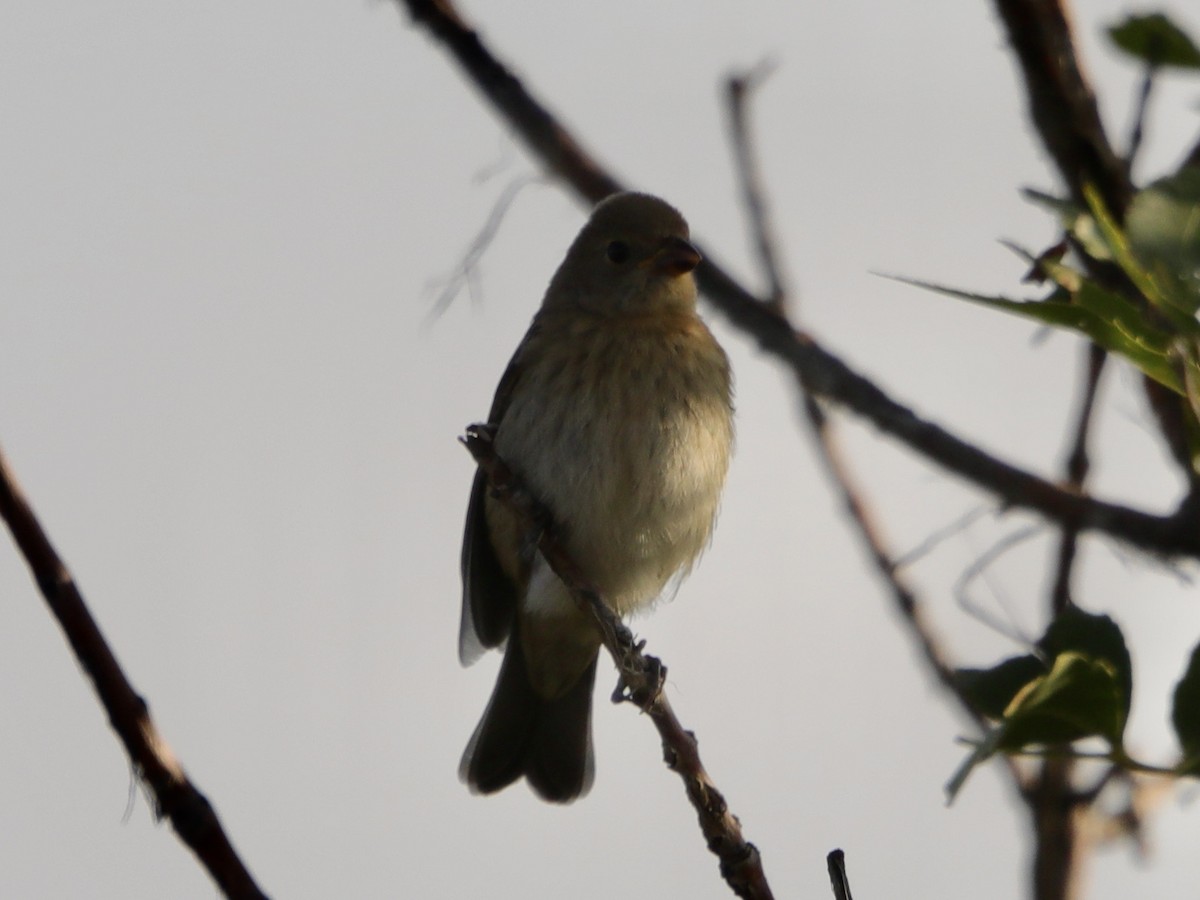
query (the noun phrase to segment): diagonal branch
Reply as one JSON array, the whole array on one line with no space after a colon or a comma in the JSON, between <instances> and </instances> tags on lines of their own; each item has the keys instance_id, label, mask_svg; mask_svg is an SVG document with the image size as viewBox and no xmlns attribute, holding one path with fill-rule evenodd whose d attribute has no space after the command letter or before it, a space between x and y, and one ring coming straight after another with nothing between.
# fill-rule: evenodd
<instances>
[{"instance_id":1,"label":"diagonal branch","mask_svg":"<svg viewBox=\"0 0 1200 900\"><path fill-rule=\"evenodd\" d=\"M1072 446L1065 465L1066 484L1082 491L1090 469L1090 461L1087 449L1087 443L1096 403L1099 381L1107 359L1107 353L1101 348L1093 344L1087 347L1087 367L1075 426ZM1056 616L1066 610L1072 600L1071 579L1078 546L1078 531L1066 525L1062 530L1059 545L1059 552L1051 595L1051 615Z\"/></svg>"},{"instance_id":2,"label":"diagonal branch","mask_svg":"<svg viewBox=\"0 0 1200 900\"><path fill-rule=\"evenodd\" d=\"M493 429L486 425L472 425L461 440L488 478L493 496L518 514L527 533L536 534L538 551L570 591L578 605L592 616L603 642L620 672L620 683L614 701L631 701L652 719L662 740L665 763L681 777L709 849L719 858L721 874L737 896L751 900L768 900L772 897L757 848L743 838L739 822L701 764L696 736L679 722L662 690L667 670L660 660L642 653L642 646L589 582L557 538L557 529L549 511L524 485L494 451Z\"/></svg>"},{"instance_id":3,"label":"diagonal branch","mask_svg":"<svg viewBox=\"0 0 1200 900\"><path fill-rule=\"evenodd\" d=\"M886 584L902 621L914 639L926 664L937 681L956 701L966 715L978 726L983 727L983 721L962 691L952 662L925 611L925 607L902 574L896 561L842 450L836 429L815 397L807 391L802 391L802 404L811 436L827 475L840 495L850 520L876 568ZM772 288L771 307L782 313L790 293L776 261L775 240L766 212L765 195L748 125L747 104L749 90L762 81L766 71L761 65L746 75L731 77L728 84L731 127L737 174L760 257L760 263Z\"/></svg>"},{"instance_id":4,"label":"diagonal branch","mask_svg":"<svg viewBox=\"0 0 1200 900\"><path fill-rule=\"evenodd\" d=\"M1133 193L1125 164L1117 155L1106 137L1094 93L1083 72L1076 54L1064 0L994 0L1023 73L1032 119L1073 198L1083 208L1087 208L1082 187L1090 183L1098 189L1107 207L1119 220L1123 219Z\"/></svg>"},{"instance_id":5,"label":"diagonal branch","mask_svg":"<svg viewBox=\"0 0 1200 900\"><path fill-rule=\"evenodd\" d=\"M933 423L924 420L818 344L811 336L798 331L729 275L707 256L695 274L705 296L736 326L755 338L761 348L786 363L805 389L842 404L935 463L995 495L1003 505L1034 509L1053 521L1086 530L1101 531L1155 554L1200 557L1200 529L1191 515L1162 517L1086 497L997 459ZM473 81L521 136L533 153L582 196L593 201L621 187L490 52L447 0L402 0L409 12L450 50Z\"/></svg>"},{"instance_id":6,"label":"diagonal branch","mask_svg":"<svg viewBox=\"0 0 1200 900\"><path fill-rule=\"evenodd\" d=\"M108 714L109 722L127 751L135 771L152 795L157 816L168 818L182 841L191 849L224 894L231 898L266 898L227 837L210 802L189 779L150 716L146 702L132 687L91 615L72 576L50 542L16 482L5 456L0 450L0 515L6 522L45 599Z\"/></svg>"},{"instance_id":7,"label":"diagonal branch","mask_svg":"<svg viewBox=\"0 0 1200 900\"><path fill-rule=\"evenodd\" d=\"M805 397L805 408L822 461L831 479L837 487L847 512L856 527L873 563L888 585L897 611L915 639L926 664L938 682L958 703L962 710L971 721L982 727L983 719L966 698L955 675L955 667L927 616L924 606L899 570L895 559L887 548L884 537L842 457L828 419L812 397Z\"/></svg>"}]
</instances>

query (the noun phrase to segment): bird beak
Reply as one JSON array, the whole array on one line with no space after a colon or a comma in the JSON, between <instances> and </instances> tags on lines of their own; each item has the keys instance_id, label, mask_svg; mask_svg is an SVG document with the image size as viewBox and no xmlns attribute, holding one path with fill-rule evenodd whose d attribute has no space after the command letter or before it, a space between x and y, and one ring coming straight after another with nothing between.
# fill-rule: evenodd
<instances>
[{"instance_id":1,"label":"bird beak","mask_svg":"<svg viewBox=\"0 0 1200 900\"><path fill-rule=\"evenodd\" d=\"M651 267L654 272L665 275L681 276L694 270L700 263L702 256L690 242L680 237L672 236L665 239L661 247L651 260Z\"/></svg>"}]
</instances>

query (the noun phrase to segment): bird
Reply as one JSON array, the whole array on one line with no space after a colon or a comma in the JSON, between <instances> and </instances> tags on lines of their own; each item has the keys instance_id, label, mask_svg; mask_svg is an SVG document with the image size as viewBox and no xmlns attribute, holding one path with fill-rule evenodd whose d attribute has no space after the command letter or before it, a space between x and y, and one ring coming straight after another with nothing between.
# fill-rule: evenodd
<instances>
[{"instance_id":1,"label":"bird","mask_svg":"<svg viewBox=\"0 0 1200 900\"><path fill-rule=\"evenodd\" d=\"M499 382L489 415L496 453L548 509L564 547L608 605L621 617L649 608L669 585L677 586L709 543L734 444L732 375L727 355L697 312L693 271L701 260L683 216L667 202L645 193L623 192L609 196L596 206L550 281L540 307ZM492 794L523 778L546 801L566 804L588 793L595 777L590 712L601 636L545 561L512 511L490 495L485 474L477 469L469 499L461 558L463 593L458 656L468 666L488 649L504 647L504 655L493 693L460 761L460 777L474 793Z\"/></svg>"}]
</instances>

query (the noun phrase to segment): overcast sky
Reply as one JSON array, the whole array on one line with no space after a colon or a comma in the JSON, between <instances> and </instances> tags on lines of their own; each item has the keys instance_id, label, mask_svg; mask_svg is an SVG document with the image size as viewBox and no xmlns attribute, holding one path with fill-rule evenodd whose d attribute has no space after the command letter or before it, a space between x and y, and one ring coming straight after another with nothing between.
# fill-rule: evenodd
<instances>
[{"instance_id":1,"label":"overcast sky","mask_svg":"<svg viewBox=\"0 0 1200 900\"><path fill-rule=\"evenodd\" d=\"M487 412L495 384L585 211L554 185L524 188L474 275L475 289L432 318L438 293L508 184L538 171L436 46L386 2L307 0L182 4L67 1L0 5L0 442L130 676L265 889L275 897L727 897L676 777L662 767L655 731L634 709L605 703L616 676L602 663L595 716L597 779L590 797L565 809L542 804L521 784L488 799L471 796L455 777L459 756L491 690L498 654L465 671L457 663L460 532L473 465L454 437ZM1075 341L870 274L884 271L1019 296L1022 265L996 239L1039 248L1055 240L1055 226L1017 192L1056 184L1026 120L1019 80L988 2L699 4L634 0L589 4L524 1L467 5L483 35L622 179L677 204L714 255L758 286L733 179L720 86L724 74L770 56L779 67L755 99L754 118L799 317L832 348L920 413L1038 472L1059 472L1081 352ZM1006 899L1026 894L1026 824L997 766L978 772L949 809L941 788L963 755L960 722L924 673L798 424L795 390L776 365L710 313L736 368L739 443L712 549L676 598L634 626L669 666L671 699L763 860L778 897L829 897L824 854L843 846L857 897ZM127 760L13 548L0 540L0 896L27 898L212 898L212 882L131 787ZM1130 744L1152 761L1174 758L1164 699L1200 632L1196 592L1175 573L1101 540L1086 541L1078 591L1088 609L1114 614L1131 634L1137 690ZM987 500L851 421L847 448L897 549L905 550ZM1180 491L1128 372L1111 367L1098 426L1097 491L1164 511ZM1194 784L1164 800L1145 865L1122 843L1096 857L1089 898L1188 896L1200 879ZM988 546L1037 519L996 515L947 540L910 572L961 662L984 665L1020 648L955 605L953 583ZM971 595L980 606L1030 637L1042 630L1050 531L1009 553ZM1100 41L1122 2L1077 3L1079 37L1114 139L1123 144L1138 74ZM1157 96L1139 177L1170 170L1196 136L1199 82L1175 79Z\"/></svg>"}]
</instances>

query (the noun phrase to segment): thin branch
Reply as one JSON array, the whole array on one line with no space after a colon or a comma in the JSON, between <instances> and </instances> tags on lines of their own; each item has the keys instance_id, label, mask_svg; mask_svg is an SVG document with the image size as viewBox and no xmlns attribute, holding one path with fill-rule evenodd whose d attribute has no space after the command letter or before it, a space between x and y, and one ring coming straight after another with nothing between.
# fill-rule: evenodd
<instances>
[{"instance_id":1,"label":"thin branch","mask_svg":"<svg viewBox=\"0 0 1200 900\"><path fill-rule=\"evenodd\" d=\"M492 208L484 224L472 240L457 267L443 282L443 286L424 321L426 326L439 318L451 305L464 286L470 286L483 257L495 238L505 217L521 191L526 187L544 180L541 176L525 175L514 179L507 184Z\"/></svg>"},{"instance_id":2,"label":"thin branch","mask_svg":"<svg viewBox=\"0 0 1200 900\"><path fill-rule=\"evenodd\" d=\"M1146 63L1140 85L1125 158L1126 171L1131 179L1134 163L1143 141L1145 121L1158 67L1152 63Z\"/></svg>"},{"instance_id":3,"label":"thin branch","mask_svg":"<svg viewBox=\"0 0 1200 900\"><path fill-rule=\"evenodd\" d=\"M1088 345L1083 390L1075 426L1072 446L1065 465L1066 485L1082 491L1090 469L1090 459L1086 448L1097 397L1099 381L1107 359L1107 353L1097 345ZM1064 525L1060 540L1058 557L1051 595L1051 613L1053 618L1064 611L1071 602L1071 579L1078 546L1078 530Z\"/></svg>"},{"instance_id":4,"label":"thin branch","mask_svg":"<svg viewBox=\"0 0 1200 900\"><path fill-rule=\"evenodd\" d=\"M1074 788L1075 764L1072 760L1045 760L1024 795L1035 830L1036 840L1032 876L1036 897L1050 900L1069 897L1077 889L1080 881L1078 875L1091 839L1079 826L1081 818L1093 815L1092 805ZM1090 460L1087 447L1100 380L1108 355L1100 346L1091 343L1087 349L1086 369L1071 449L1065 464L1066 484L1082 492L1090 470ZM1054 620L1072 605L1071 581L1078 549L1079 531L1066 524L1061 531L1055 574L1050 596L1050 615Z\"/></svg>"},{"instance_id":5,"label":"thin branch","mask_svg":"<svg viewBox=\"0 0 1200 900\"><path fill-rule=\"evenodd\" d=\"M1132 155L1140 138L1140 111L1129 160L1120 161L1106 138L1094 95L1078 61L1063 0L995 0L1025 79L1032 120L1076 203L1084 200L1085 187L1093 185L1118 221L1123 220L1133 195L1130 173ZM1047 760L1024 796L1035 832L1033 887L1036 900L1067 900L1077 894L1086 838L1081 833L1078 820L1088 811L1071 789L1072 764L1070 760ZM1076 430L1075 448L1068 466L1068 487L1080 494L1087 471L1086 442L1096 386L1104 361L1103 352L1093 348L1089 355L1088 378ZM1064 518L1051 604L1056 614L1070 603L1070 579L1077 548L1079 523ZM1181 505L1177 518L1182 521L1187 514ZM1149 95L1149 77L1142 98Z\"/></svg>"},{"instance_id":6,"label":"thin branch","mask_svg":"<svg viewBox=\"0 0 1200 900\"><path fill-rule=\"evenodd\" d=\"M843 460L826 416L812 397L805 396L805 409L822 461L830 478L838 488L845 508L860 535L876 569L883 577L891 592L895 608L907 626L930 670L941 685L958 703L965 715L981 729L984 725L983 719L973 708L962 691L955 674L955 668L925 611L925 605L919 601L896 565L851 473Z\"/></svg>"},{"instance_id":7,"label":"thin branch","mask_svg":"<svg viewBox=\"0 0 1200 900\"><path fill-rule=\"evenodd\" d=\"M911 549L895 559L896 568L907 568L930 554L949 538L963 533L978 520L995 514L995 510L984 506L976 506L945 525L937 528Z\"/></svg>"},{"instance_id":8,"label":"thin branch","mask_svg":"<svg viewBox=\"0 0 1200 900\"><path fill-rule=\"evenodd\" d=\"M538 535L537 548L550 567L568 588L581 608L592 616L604 644L620 672L620 683L614 701L631 701L650 717L660 734L666 764L681 777L710 851L719 858L721 874L737 896L754 900L770 900L772 896L757 848L743 838L739 821L728 809L727 803L702 766L694 733L682 727L662 689L667 671L659 659L642 653L642 646L589 582L557 537L557 529L548 509L527 489L494 451L493 429L485 425L471 425L461 440L488 478L493 496L518 515L527 533Z\"/></svg>"},{"instance_id":9,"label":"thin branch","mask_svg":"<svg viewBox=\"0 0 1200 900\"><path fill-rule=\"evenodd\" d=\"M224 832L212 805L189 779L150 716L146 702L132 687L91 615L72 576L45 533L19 487L4 454L0 450L0 512L47 603L105 709L111 725L124 746L137 777L149 788L157 816L167 818L182 841L191 849L224 894L231 898L265 898Z\"/></svg>"},{"instance_id":10,"label":"thin branch","mask_svg":"<svg viewBox=\"0 0 1200 900\"><path fill-rule=\"evenodd\" d=\"M1084 497L998 459L915 414L844 363L751 294L713 261L712 254L701 248L706 258L695 273L700 287L712 304L736 326L754 337L761 348L788 364L805 389L843 404L937 464L996 495L1003 505L1030 508L1061 524L1103 532L1155 554L1200 557L1200 529L1191 510L1181 510L1181 515L1163 517ZM451 51L467 73L545 165L591 202L622 188L577 142L491 53L446 0L403 0L404 7Z\"/></svg>"},{"instance_id":11,"label":"thin branch","mask_svg":"<svg viewBox=\"0 0 1200 900\"><path fill-rule=\"evenodd\" d=\"M827 867L835 900L852 900L852 896L845 864L844 852L840 849L836 849L827 854Z\"/></svg>"},{"instance_id":12,"label":"thin branch","mask_svg":"<svg viewBox=\"0 0 1200 900\"><path fill-rule=\"evenodd\" d=\"M753 138L749 123L749 100L752 93L774 70L774 64L764 61L744 73L732 75L727 79L726 88L730 119L730 130L737 171L740 177L744 205L747 213L761 269L768 282L768 294L765 303L778 312L783 310L787 293L771 224L766 192L763 188L760 166L753 148Z\"/></svg>"},{"instance_id":13,"label":"thin branch","mask_svg":"<svg viewBox=\"0 0 1200 900\"><path fill-rule=\"evenodd\" d=\"M969 592L972 582L980 578L987 579L988 569L1007 553L1039 533L1041 529L1039 525L1030 525L1016 530L997 541L967 567L959 576L952 589L952 593L959 606L969 614L997 632L1022 645L1031 643L1028 639L1017 633L1013 627L1003 622L984 609L982 605L972 601Z\"/></svg>"},{"instance_id":14,"label":"thin branch","mask_svg":"<svg viewBox=\"0 0 1200 900\"><path fill-rule=\"evenodd\" d=\"M1195 143L1181 164L1180 168L1195 167L1200 167L1200 137L1198 137Z\"/></svg>"},{"instance_id":15,"label":"thin branch","mask_svg":"<svg viewBox=\"0 0 1200 900\"><path fill-rule=\"evenodd\" d=\"M981 729L984 723L962 692L955 675L955 668L924 612L925 608L901 574L895 560L842 451L834 424L828 419L816 398L806 390L802 390L804 413L816 448L830 480L840 494L847 513L877 570L889 588L897 610L935 678L957 701L968 717ZM761 65L746 75L731 77L728 83L731 112L731 134L744 201L760 255L760 265L773 290L768 304L781 313L789 290L776 262L775 237L766 211L765 192L752 147L752 136L746 113L747 92L770 72Z\"/></svg>"}]
</instances>

